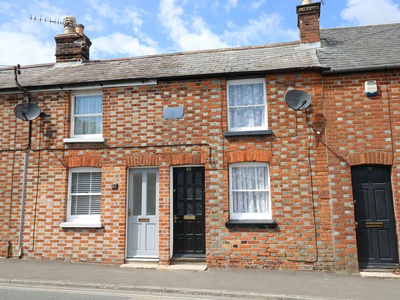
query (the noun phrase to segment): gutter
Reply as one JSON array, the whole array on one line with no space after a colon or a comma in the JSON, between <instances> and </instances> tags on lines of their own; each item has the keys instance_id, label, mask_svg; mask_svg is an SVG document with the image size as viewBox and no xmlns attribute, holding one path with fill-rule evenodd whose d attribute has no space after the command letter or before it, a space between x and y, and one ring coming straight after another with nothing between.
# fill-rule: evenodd
<instances>
[{"instance_id":1,"label":"gutter","mask_svg":"<svg viewBox=\"0 0 400 300\"><path fill-rule=\"evenodd\" d=\"M69 90L87 88L97 88L117 86L144 85L148 85L157 84L157 82L162 81L193 79L216 78L243 78L249 76L257 76L274 73L286 73L304 71L321 71L323 72L330 69L329 67L319 66L312 66L308 67L300 67L281 69L260 70L254 71L241 71L235 72L235 71L201 74L195 74L168 76L162 76L151 78L135 78L100 80L84 82L62 83L52 84L37 86L25 86L31 92ZM0 95L14 93L20 90L15 87L0 89Z\"/></svg>"},{"instance_id":2,"label":"gutter","mask_svg":"<svg viewBox=\"0 0 400 300\"><path fill-rule=\"evenodd\" d=\"M380 71L393 70L400 69L400 64L395 64L397 65L391 65L389 66L385 65L381 65L366 67L365 67L345 68L331 69L324 71L324 74L329 74L348 73L367 72Z\"/></svg>"}]
</instances>

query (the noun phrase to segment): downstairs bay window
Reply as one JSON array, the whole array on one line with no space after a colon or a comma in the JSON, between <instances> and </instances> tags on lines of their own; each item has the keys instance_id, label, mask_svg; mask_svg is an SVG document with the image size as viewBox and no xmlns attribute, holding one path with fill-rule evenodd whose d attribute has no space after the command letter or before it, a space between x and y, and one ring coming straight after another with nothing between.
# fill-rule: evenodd
<instances>
[{"instance_id":1,"label":"downstairs bay window","mask_svg":"<svg viewBox=\"0 0 400 300\"><path fill-rule=\"evenodd\" d=\"M229 166L229 196L230 218L231 221L272 221L272 216L270 190L270 184L269 163L234 163Z\"/></svg>"},{"instance_id":2,"label":"downstairs bay window","mask_svg":"<svg viewBox=\"0 0 400 300\"><path fill-rule=\"evenodd\" d=\"M101 207L101 183L102 177L100 168L74 168L69 171L68 188L67 215L67 222L61 224L61 227L65 228L72 227L97 228L101 227L100 219Z\"/></svg>"}]
</instances>

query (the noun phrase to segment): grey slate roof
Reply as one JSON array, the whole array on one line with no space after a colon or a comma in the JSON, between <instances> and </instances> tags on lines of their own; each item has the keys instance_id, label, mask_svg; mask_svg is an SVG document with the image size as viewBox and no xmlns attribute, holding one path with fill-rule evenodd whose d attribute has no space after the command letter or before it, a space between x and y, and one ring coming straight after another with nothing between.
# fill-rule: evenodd
<instances>
[{"instance_id":1,"label":"grey slate roof","mask_svg":"<svg viewBox=\"0 0 400 300\"><path fill-rule=\"evenodd\" d=\"M188 52L110 60L92 61L78 65L58 64L37 65L21 68L22 73L18 78L21 85L25 87L52 86L68 85L78 82L82 83L103 82L103 83L116 80L153 79L179 77L208 76L231 73L264 72L264 71L297 68L311 68L320 66L316 54L316 50L300 48L298 43L287 43L283 44L200 51ZM0 89L15 88L15 84L13 70L0 69Z\"/></svg>"},{"instance_id":2,"label":"grey slate roof","mask_svg":"<svg viewBox=\"0 0 400 300\"><path fill-rule=\"evenodd\" d=\"M334 71L338 71L342 69L353 69L371 67L400 65L400 23L394 24L367 26L327 29L321 29L321 47L318 51L318 56L320 60L321 64L328 66Z\"/></svg>"},{"instance_id":3,"label":"grey slate roof","mask_svg":"<svg viewBox=\"0 0 400 300\"><path fill-rule=\"evenodd\" d=\"M29 89L44 87L64 87L78 83L83 84L104 84L121 81L144 79L163 79L184 77L213 76L275 71L295 69L328 67L335 71L343 69L379 66L393 66L400 65L400 24L328 29L321 29L321 48L311 48L303 47L297 42L269 45L177 53L119 59L95 61L79 64L51 64L27 66L21 68L22 73L18 78L21 85ZM16 89L13 68L0 69L0 92Z\"/></svg>"}]
</instances>

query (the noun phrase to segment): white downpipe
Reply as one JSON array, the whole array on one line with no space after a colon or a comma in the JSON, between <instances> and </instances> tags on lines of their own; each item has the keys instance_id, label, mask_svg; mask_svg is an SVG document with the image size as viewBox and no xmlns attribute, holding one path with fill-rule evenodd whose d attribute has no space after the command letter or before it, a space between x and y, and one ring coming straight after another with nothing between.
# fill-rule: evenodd
<instances>
[{"instance_id":1,"label":"white downpipe","mask_svg":"<svg viewBox=\"0 0 400 300\"><path fill-rule=\"evenodd\" d=\"M22 237L23 233L24 213L25 202L26 192L27 170L28 166L28 152L24 152L24 161L23 178L22 193L21 202L20 219L19 230L18 251L18 257L21 258L22 254Z\"/></svg>"}]
</instances>

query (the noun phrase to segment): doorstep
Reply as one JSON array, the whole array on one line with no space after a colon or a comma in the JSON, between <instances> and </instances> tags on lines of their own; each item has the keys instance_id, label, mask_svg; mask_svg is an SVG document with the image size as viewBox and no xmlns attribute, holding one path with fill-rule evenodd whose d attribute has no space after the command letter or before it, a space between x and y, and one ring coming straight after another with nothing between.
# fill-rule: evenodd
<instances>
[{"instance_id":1,"label":"doorstep","mask_svg":"<svg viewBox=\"0 0 400 300\"><path fill-rule=\"evenodd\" d=\"M360 271L360 275L363 277L370 278L381 278L396 279L400 279L400 274L394 273L392 269L386 269L388 270L380 269L370 269L368 270L364 270Z\"/></svg>"},{"instance_id":2,"label":"doorstep","mask_svg":"<svg viewBox=\"0 0 400 300\"><path fill-rule=\"evenodd\" d=\"M159 264L158 265L158 261L153 261L131 260L127 260L127 261L119 267L123 268L127 268L142 269L157 269Z\"/></svg>"},{"instance_id":3,"label":"doorstep","mask_svg":"<svg viewBox=\"0 0 400 300\"><path fill-rule=\"evenodd\" d=\"M182 257L175 257L171 259L170 264L170 265L166 267L166 270L175 271L205 271L207 270L207 266L205 257L201 256L197 256L191 257L184 256Z\"/></svg>"}]
</instances>

